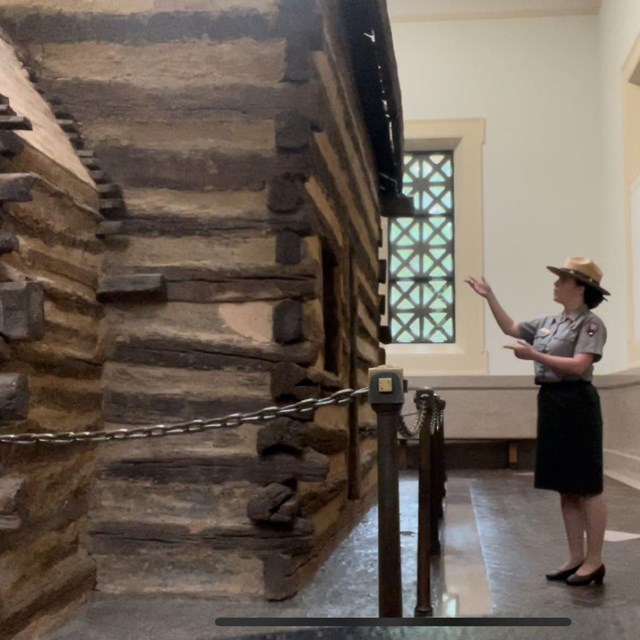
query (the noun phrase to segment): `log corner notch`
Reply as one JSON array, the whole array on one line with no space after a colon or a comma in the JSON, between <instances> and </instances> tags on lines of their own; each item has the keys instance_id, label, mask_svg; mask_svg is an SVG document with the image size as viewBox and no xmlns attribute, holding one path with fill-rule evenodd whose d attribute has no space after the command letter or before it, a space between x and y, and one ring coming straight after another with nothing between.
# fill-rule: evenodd
<instances>
[{"instance_id":1,"label":"log corner notch","mask_svg":"<svg viewBox=\"0 0 640 640\"><path fill-rule=\"evenodd\" d=\"M23 374L13 373L4 373L0 375L0 423L5 423L13 421L23 420L28 417L29 399L29 389L27 376Z\"/></svg>"},{"instance_id":2,"label":"log corner notch","mask_svg":"<svg viewBox=\"0 0 640 640\"><path fill-rule=\"evenodd\" d=\"M24 477L4 477L0 479L0 531L5 532L10 532L18 530L22 524L22 497L24 493L25 481Z\"/></svg>"},{"instance_id":3,"label":"log corner notch","mask_svg":"<svg viewBox=\"0 0 640 640\"><path fill-rule=\"evenodd\" d=\"M247 516L256 524L271 524L292 527L299 512L299 499L295 496L295 492L292 488L280 483L274 482L262 488L250 498L247 507Z\"/></svg>"},{"instance_id":4,"label":"log corner notch","mask_svg":"<svg viewBox=\"0 0 640 640\"><path fill-rule=\"evenodd\" d=\"M18 115L10 106L8 97L0 93L0 131L29 130L33 129L32 125L29 119Z\"/></svg>"},{"instance_id":5,"label":"log corner notch","mask_svg":"<svg viewBox=\"0 0 640 640\"><path fill-rule=\"evenodd\" d=\"M40 340L44 335L45 324L44 309L44 294L42 286L36 282L26 281L28 282L10 282L0 283L0 335L8 341L19 340Z\"/></svg>"},{"instance_id":6,"label":"log corner notch","mask_svg":"<svg viewBox=\"0 0 640 640\"><path fill-rule=\"evenodd\" d=\"M304 338L304 324L303 303L298 300L287 299L275 305L273 312L273 338L276 343L284 345L301 342Z\"/></svg>"},{"instance_id":7,"label":"log corner notch","mask_svg":"<svg viewBox=\"0 0 640 640\"><path fill-rule=\"evenodd\" d=\"M20 137L12 131L19 130L32 130L31 122L26 118L20 117L16 113L10 106L8 97L0 94L0 156L11 159L20 154L24 148L24 144Z\"/></svg>"},{"instance_id":8,"label":"log corner notch","mask_svg":"<svg viewBox=\"0 0 640 640\"><path fill-rule=\"evenodd\" d=\"M0 175L0 205L6 202L27 202L32 201L31 190L37 177L34 173L6 173Z\"/></svg>"}]
</instances>

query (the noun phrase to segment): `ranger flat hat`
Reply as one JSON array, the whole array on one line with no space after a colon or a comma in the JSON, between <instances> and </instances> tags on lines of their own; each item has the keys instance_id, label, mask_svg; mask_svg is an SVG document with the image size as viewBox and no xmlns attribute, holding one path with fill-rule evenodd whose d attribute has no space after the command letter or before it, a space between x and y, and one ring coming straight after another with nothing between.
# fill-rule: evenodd
<instances>
[{"instance_id":1,"label":"ranger flat hat","mask_svg":"<svg viewBox=\"0 0 640 640\"><path fill-rule=\"evenodd\" d=\"M592 287L605 295L612 295L600 285L602 277L602 271L594 262L589 259L582 257L570 257L566 259L563 267L559 267L547 266L547 269L557 275L566 274L587 285Z\"/></svg>"}]
</instances>

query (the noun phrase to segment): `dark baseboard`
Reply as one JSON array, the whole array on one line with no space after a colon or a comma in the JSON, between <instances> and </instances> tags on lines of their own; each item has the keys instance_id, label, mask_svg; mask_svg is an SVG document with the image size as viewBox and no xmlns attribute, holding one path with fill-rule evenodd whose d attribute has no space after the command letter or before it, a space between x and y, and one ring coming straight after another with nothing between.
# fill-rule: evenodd
<instances>
[{"instance_id":1,"label":"dark baseboard","mask_svg":"<svg viewBox=\"0 0 640 640\"><path fill-rule=\"evenodd\" d=\"M492 440L446 440L445 445L445 458L446 468L450 470L477 469L503 469L508 468L525 471L533 470L535 463L535 439L515 440L510 440L490 439ZM401 467L411 469L418 469L418 440L408 440L405 445L401 445Z\"/></svg>"}]
</instances>

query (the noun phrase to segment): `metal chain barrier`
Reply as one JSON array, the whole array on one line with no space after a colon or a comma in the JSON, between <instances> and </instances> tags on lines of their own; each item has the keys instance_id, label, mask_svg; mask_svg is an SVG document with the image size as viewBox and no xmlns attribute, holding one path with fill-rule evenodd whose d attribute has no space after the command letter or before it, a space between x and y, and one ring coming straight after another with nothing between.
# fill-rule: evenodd
<instances>
[{"instance_id":1,"label":"metal chain barrier","mask_svg":"<svg viewBox=\"0 0 640 640\"><path fill-rule=\"evenodd\" d=\"M323 406L348 404L359 398L367 396L369 389L365 387L357 390L351 389L343 389L321 399L306 399L296 403L279 407L271 406L249 413L234 413L206 420L202 419L169 424L161 424L139 427L97 431L51 433L29 433L0 435L0 444L34 444L38 443L53 444L92 443L199 433L214 429L234 428L246 423L256 423L269 421L281 417L287 417L314 412Z\"/></svg>"},{"instance_id":2,"label":"metal chain barrier","mask_svg":"<svg viewBox=\"0 0 640 640\"><path fill-rule=\"evenodd\" d=\"M428 398L422 398L416 401L416 406L418 411L406 414L402 414L398 429L399 435L404 438L413 438L418 437L421 430L425 426L426 417L429 412L427 411L429 404ZM413 426L409 426L406 422L404 418L416 416Z\"/></svg>"}]
</instances>

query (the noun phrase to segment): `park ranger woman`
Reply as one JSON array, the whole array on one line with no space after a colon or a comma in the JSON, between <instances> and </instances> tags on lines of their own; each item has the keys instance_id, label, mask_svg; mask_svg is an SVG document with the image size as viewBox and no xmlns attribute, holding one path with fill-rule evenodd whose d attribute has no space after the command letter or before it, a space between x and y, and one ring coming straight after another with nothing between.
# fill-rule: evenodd
<instances>
[{"instance_id":1,"label":"park ranger woman","mask_svg":"<svg viewBox=\"0 0 640 640\"><path fill-rule=\"evenodd\" d=\"M607 515L603 492L602 417L598 392L592 385L593 364L601 359L606 338L606 329L601 319L591 311L610 293L601 287L602 272L590 259L567 258L563 267L546 267L558 277L554 284L554 300L564 308L561 313L518 324L513 321L501 306L487 281L470 277L465 280L475 292L487 300L493 316L503 333L517 339L517 344L508 346L517 358L534 361L535 381L539 386L536 461L534 487L558 491L569 550L567 561L560 568L545 576L550 580L563 580L571 586L601 584L606 573L602 559L602 549Z\"/></svg>"}]
</instances>

